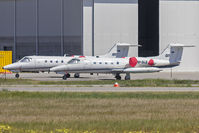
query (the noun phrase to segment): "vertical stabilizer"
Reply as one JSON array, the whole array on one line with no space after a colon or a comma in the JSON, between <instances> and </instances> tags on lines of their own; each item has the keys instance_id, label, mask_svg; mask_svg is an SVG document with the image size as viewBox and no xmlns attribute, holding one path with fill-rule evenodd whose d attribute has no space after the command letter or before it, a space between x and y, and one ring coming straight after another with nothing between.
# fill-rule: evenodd
<instances>
[{"instance_id":1,"label":"vertical stabilizer","mask_svg":"<svg viewBox=\"0 0 199 133\"><path fill-rule=\"evenodd\" d=\"M182 58L183 50L184 47L194 47L194 45L190 45L178 44L169 44L166 48L162 53L163 54L161 54L156 58L160 59L169 60L170 64L180 64Z\"/></svg>"},{"instance_id":2,"label":"vertical stabilizer","mask_svg":"<svg viewBox=\"0 0 199 133\"><path fill-rule=\"evenodd\" d=\"M119 58L126 57L128 56L129 48L130 47L135 46L133 47L137 47L140 45L134 44L122 43L118 43L116 44L111 48L107 54L100 56L101 57L115 58Z\"/></svg>"}]
</instances>

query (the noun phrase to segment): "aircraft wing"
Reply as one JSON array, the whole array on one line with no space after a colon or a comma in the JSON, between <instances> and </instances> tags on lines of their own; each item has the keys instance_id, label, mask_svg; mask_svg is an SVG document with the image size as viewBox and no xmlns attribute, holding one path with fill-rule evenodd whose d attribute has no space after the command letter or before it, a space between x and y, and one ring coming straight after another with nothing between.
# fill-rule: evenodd
<instances>
[{"instance_id":1,"label":"aircraft wing","mask_svg":"<svg viewBox=\"0 0 199 133\"><path fill-rule=\"evenodd\" d=\"M131 73L147 73L158 72L163 71L161 69L154 67L140 67L136 68L132 68L118 69L113 69L112 72L116 72Z\"/></svg>"}]
</instances>

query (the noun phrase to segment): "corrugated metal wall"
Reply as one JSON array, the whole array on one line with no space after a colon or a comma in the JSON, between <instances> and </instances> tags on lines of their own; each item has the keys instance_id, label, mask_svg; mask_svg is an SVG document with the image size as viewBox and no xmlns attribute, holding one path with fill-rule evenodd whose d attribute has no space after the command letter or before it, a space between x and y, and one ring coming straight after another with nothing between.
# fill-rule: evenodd
<instances>
[{"instance_id":1,"label":"corrugated metal wall","mask_svg":"<svg viewBox=\"0 0 199 133\"><path fill-rule=\"evenodd\" d=\"M1 17L0 26L0 50L6 50L8 46L13 52L13 56L14 60L18 60L24 56L29 55L54 55L73 54L77 54L81 55L83 53L82 48L82 12L82 0L28 0L4 0L0 2L0 19Z\"/></svg>"}]
</instances>

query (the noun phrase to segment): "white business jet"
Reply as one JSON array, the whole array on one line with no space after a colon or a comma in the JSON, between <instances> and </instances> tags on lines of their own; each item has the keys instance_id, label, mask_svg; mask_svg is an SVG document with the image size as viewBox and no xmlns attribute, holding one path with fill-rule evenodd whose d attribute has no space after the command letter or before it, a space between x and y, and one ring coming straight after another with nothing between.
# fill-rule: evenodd
<instances>
[{"instance_id":1,"label":"white business jet","mask_svg":"<svg viewBox=\"0 0 199 133\"><path fill-rule=\"evenodd\" d=\"M64 72L62 71L69 73L71 72L76 73L110 73L114 74L117 80L121 80L121 78L120 74L122 73L126 73L125 80L130 80L130 73L144 73L159 72L163 70L160 68L170 67L174 67L180 65L183 51L183 47L193 47L193 45L175 44L171 44L167 46L167 47L159 56L151 57L134 57L114 58L108 58L104 57L98 58L86 58L88 57L82 58L74 58L70 60L67 64L51 68L50 71L55 72Z\"/></svg>"},{"instance_id":2,"label":"white business jet","mask_svg":"<svg viewBox=\"0 0 199 133\"><path fill-rule=\"evenodd\" d=\"M26 71L33 72L38 72L40 71L45 72L49 72L50 70L50 68L61 65L66 64L67 64L68 61L75 57L83 58L84 57L88 58L89 59L94 57L90 56L80 56L77 55L73 56L26 56L17 62L14 63L3 67L3 69L8 70L15 72L17 72L15 76L17 78L19 78L19 72L24 72L22 71L28 72ZM107 58L114 58L127 57L128 55L129 47L134 46L138 46L138 45L123 43L117 43L111 48L107 54L99 56L97 56L95 57L102 58L100 57ZM63 79L69 78L70 76L70 74L68 73L64 73ZM77 78L79 77L79 73L75 73L73 77Z\"/></svg>"}]
</instances>

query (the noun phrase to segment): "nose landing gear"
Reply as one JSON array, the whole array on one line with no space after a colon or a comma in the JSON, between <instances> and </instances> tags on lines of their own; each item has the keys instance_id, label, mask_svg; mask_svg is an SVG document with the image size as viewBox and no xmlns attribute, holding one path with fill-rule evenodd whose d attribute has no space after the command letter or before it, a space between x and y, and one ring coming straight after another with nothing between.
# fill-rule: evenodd
<instances>
[{"instance_id":1,"label":"nose landing gear","mask_svg":"<svg viewBox=\"0 0 199 133\"><path fill-rule=\"evenodd\" d=\"M67 80L65 79L70 78L70 74L68 73L66 74L64 74L63 78L62 76L63 80Z\"/></svg>"},{"instance_id":2,"label":"nose landing gear","mask_svg":"<svg viewBox=\"0 0 199 133\"><path fill-rule=\"evenodd\" d=\"M15 74L15 78L19 78L20 75L17 73Z\"/></svg>"}]
</instances>

